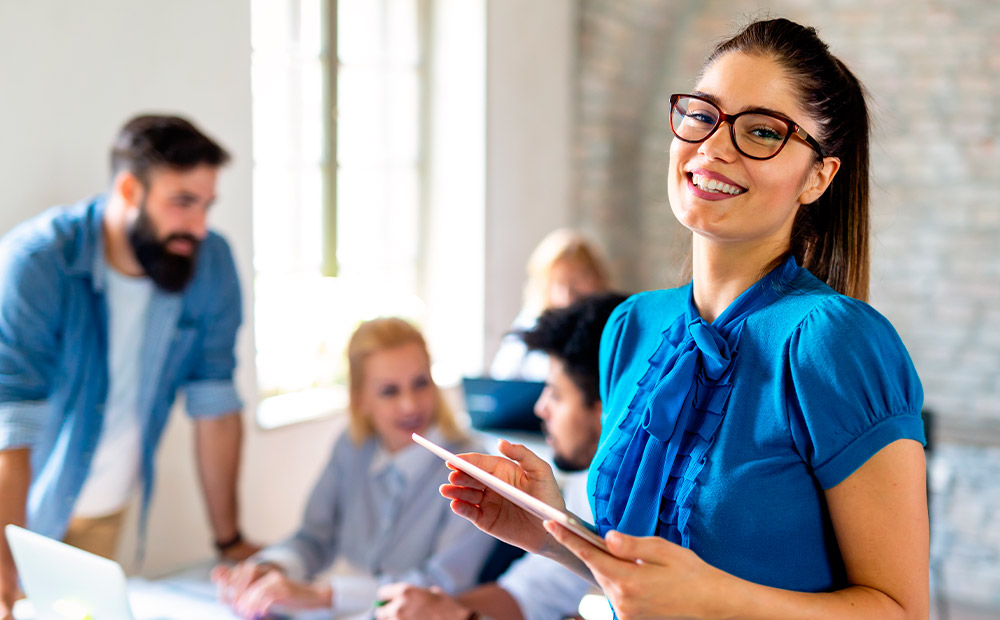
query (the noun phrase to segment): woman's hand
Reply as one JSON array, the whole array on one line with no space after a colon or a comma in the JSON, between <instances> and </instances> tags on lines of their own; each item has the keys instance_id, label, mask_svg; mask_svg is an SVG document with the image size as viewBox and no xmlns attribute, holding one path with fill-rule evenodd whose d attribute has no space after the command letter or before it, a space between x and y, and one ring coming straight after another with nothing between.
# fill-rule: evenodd
<instances>
[{"instance_id":1,"label":"woman's hand","mask_svg":"<svg viewBox=\"0 0 1000 620\"><path fill-rule=\"evenodd\" d=\"M272 563L245 560L231 567L223 564L216 566L211 573L211 580L217 587L220 599L227 604L231 604L238 598L243 595L252 584L271 571L280 571L280 567Z\"/></svg>"},{"instance_id":2,"label":"woman's hand","mask_svg":"<svg viewBox=\"0 0 1000 620\"><path fill-rule=\"evenodd\" d=\"M604 552L553 521L545 521L545 528L553 537L581 560L590 570L621 620L633 620L643 618L716 618L722 610L720 605L731 576L709 565L690 550L658 537L639 538L612 531L604 538L611 554Z\"/></svg>"},{"instance_id":3,"label":"woman's hand","mask_svg":"<svg viewBox=\"0 0 1000 620\"><path fill-rule=\"evenodd\" d=\"M449 477L450 484L442 485L440 491L443 496L452 500L451 507L454 512L472 522L480 529L499 539L534 553L541 553L551 545L551 539L543 527L540 520L483 485L468 475L459 471L453 471ZM460 455L468 461L521 490L549 504L561 509L566 506L549 464L522 445L500 440L499 450L506 458L473 453Z\"/></svg>"},{"instance_id":4,"label":"woman's hand","mask_svg":"<svg viewBox=\"0 0 1000 620\"><path fill-rule=\"evenodd\" d=\"M282 571L272 568L261 573L244 588L240 590L232 589L227 601L238 615L244 618L261 618L274 611L276 606L294 609L305 609L331 607L333 594L330 584L311 584L298 582L288 578ZM253 567L248 567L244 572L254 574ZM216 572L213 570L213 580L216 581Z\"/></svg>"}]
</instances>

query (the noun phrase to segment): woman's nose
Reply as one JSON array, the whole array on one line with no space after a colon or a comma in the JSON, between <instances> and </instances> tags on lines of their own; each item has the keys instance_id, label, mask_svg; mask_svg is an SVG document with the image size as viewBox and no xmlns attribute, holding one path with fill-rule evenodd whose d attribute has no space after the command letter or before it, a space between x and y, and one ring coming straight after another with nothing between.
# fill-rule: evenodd
<instances>
[{"instance_id":1,"label":"woman's nose","mask_svg":"<svg viewBox=\"0 0 1000 620\"><path fill-rule=\"evenodd\" d=\"M726 161L733 161L738 156L738 152L733 144L731 132L731 128L728 122L724 121L715 131L711 136L699 144L698 152L706 157L710 159L718 159Z\"/></svg>"},{"instance_id":2,"label":"woman's nose","mask_svg":"<svg viewBox=\"0 0 1000 620\"><path fill-rule=\"evenodd\" d=\"M410 413L416 409L416 400L414 396L411 392L407 391L401 394L399 402L400 407L404 413Z\"/></svg>"}]
</instances>

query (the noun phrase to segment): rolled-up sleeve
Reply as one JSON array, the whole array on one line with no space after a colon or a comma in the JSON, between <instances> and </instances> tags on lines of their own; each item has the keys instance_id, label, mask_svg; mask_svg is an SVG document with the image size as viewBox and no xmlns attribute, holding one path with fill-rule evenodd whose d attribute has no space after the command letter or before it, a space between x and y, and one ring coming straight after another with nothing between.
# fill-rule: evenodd
<instances>
[{"instance_id":1,"label":"rolled-up sleeve","mask_svg":"<svg viewBox=\"0 0 1000 620\"><path fill-rule=\"evenodd\" d=\"M21 447L31 447L43 428L49 410L47 403L57 362L59 343L58 317L62 305L59 280L48 267L51 261L44 253L34 252L7 239L0 250L0 450Z\"/></svg>"},{"instance_id":2,"label":"rolled-up sleeve","mask_svg":"<svg viewBox=\"0 0 1000 620\"><path fill-rule=\"evenodd\" d=\"M12 449L23 447L30 447L43 429L45 417L48 412L48 402L5 402L0 404L0 450Z\"/></svg>"},{"instance_id":3,"label":"rolled-up sleeve","mask_svg":"<svg viewBox=\"0 0 1000 620\"><path fill-rule=\"evenodd\" d=\"M242 406L242 402L232 380L205 380L187 384L186 389L186 396L187 410L190 416L195 418L208 417L215 417L240 410Z\"/></svg>"},{"instance_id":4,"label":"rolled-up sleeve","mask_svg":"<svg viewBox=\"0 0 1000 620\"><path fill-rule=\"evenodd\" d=\"M221 237L214 235L207 240L203 249L206 255L204 263L199 265L199 269L206 269L211 273L210 310L205 314L201 349L198 359L184 387L188 415L192 417L217 417L241 409L242 405L233 380L236 363L235 349L237 333L242 321L242 297L237 273L228 245Z\"/></svg>"}]
</instances>

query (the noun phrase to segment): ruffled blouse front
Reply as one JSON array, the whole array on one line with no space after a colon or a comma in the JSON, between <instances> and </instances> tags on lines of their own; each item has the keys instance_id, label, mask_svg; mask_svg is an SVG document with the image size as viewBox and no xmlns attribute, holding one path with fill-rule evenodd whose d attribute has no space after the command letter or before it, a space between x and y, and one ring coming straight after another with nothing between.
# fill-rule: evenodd
<instances>
[{"instance_id":1,"label":"ruffled blouse front","mask_svg":"<svg viewBox=\"0 0 1000 620\"><path fill-rule=\"evenodd\" d=\"M612 529L638 536L658 535L686 547L691 546L688 524L693 504L692 495L717 430L725 417L732 388L731 377L738 354L741 334L746 318L778 297L783 286L795 278L800 267L790 258L744 292L711 324L701 318L695 308L691 286L686 286L687 306L685 312L662 332L659 345L648 361L648 369L638 382L634 397L615 420L613 412L605 417L605 425L611 425L594 459L590 484L598 530L602 535Z\"/></svg>"}]
</instances>

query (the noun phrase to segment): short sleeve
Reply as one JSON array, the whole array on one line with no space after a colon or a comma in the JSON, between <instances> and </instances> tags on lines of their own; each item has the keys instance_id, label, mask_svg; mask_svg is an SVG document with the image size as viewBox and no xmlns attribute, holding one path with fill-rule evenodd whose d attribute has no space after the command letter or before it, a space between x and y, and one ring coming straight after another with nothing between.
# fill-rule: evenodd
<instances>
[{"instance_id":1,"label":"short sleeve","mask_svg":"<svg viewBox=\"0 0 1000 620\"><path fill-rule=\"evenodd\" d=\"M910 439L925 443L920 413L923 400L922 388L914 366L900 338L890 323L867 304L847 297L833 297L813 309L793 333L788 343L786 398L792 437L796 447L824 489L832 488L848 477L881 449L899 439Z\"/></svg>"},{"instance_id":2,"label":"short sleeve","mask_svg":"<svg viewBox=\"0 0 1000 620\"><path fill-rule=\"evenodd\" d=\"M633 295L617 306L610 315L603 330L599 351L600 389L601 402L608 403L611 389L620 373L620 366L616 369L617 352L624 333L629 314L635 305L637 296Z\"/></svg>"}]
</instances>

